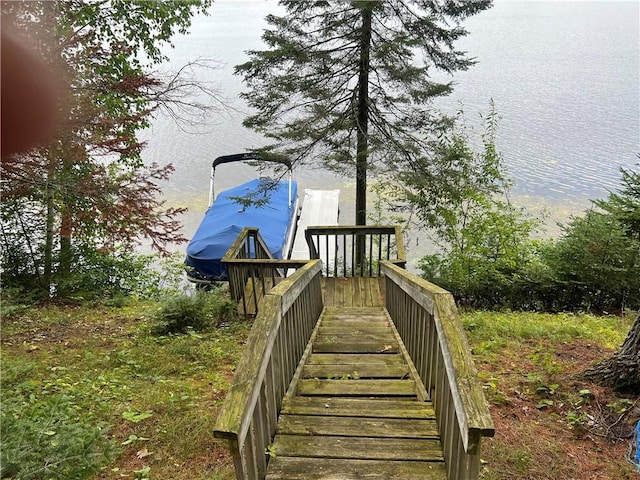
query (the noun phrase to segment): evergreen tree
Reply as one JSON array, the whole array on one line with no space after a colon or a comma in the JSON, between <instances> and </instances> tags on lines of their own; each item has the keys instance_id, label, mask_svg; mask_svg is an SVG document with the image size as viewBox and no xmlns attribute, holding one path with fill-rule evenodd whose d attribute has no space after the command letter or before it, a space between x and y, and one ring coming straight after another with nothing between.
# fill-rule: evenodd
<instances>
[{"instance_id":1,"label":"evergreen tree","mask_svg":"<svg viewBox=\"0 0 640 480\"><path fill-rule=\"evenodd\" d=\"M451 93L452 83L433 78L435 73L448 74L467 69L474 62L454 46L454 42L468 33L459 22L491 6L491 0L320 0L314 1L280 0L287 13L282 16L270 15L266 18L270 26L262 36L269 50L249 52L250 61L235 68L242 75L250 90L242 95L256 112L245 120L245 125L262 133L273 142L260 150L263 155L284 154L296 163L313 162L340 174L356 177L356 224L365 224L367 180L369 174L392 176L412 167L418 159L428 156L433 138L448 125L447 120L433 111L432 99Z\"/></svg>"},{"instance_id":2,"label":"evergreen tree","mask_svg":"<svg viewBox=\"0 0 640 480\"><path fill-rule=\"evenodd\" d=\"M616 285L620 284L628 289L627 293L636 303L640 301L640 173L629 170L621 169L622 179L622 188L617 192L611 193L606 200L599 200L594 202L612 217L612 220L620 224L629 241L633 246L622 274L611 282ZM621 390L636 391L640 390L640 312L639 312L621 348L610 357L587 371L586 376L603 384L611 386Z\"/></svg>"}]
</instances>

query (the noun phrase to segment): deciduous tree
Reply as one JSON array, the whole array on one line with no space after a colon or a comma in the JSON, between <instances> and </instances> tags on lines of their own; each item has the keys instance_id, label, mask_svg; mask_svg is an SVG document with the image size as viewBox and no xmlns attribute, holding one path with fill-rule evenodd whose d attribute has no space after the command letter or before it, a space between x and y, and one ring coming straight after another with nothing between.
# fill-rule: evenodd
<instances>
[{"instance_id":1,"label":"deciduous tree","mask_svg":"<svg viewBox=\"0 0 640 480\"><path fill-rule=\"evenodd\" d=\"M9 22L27 38L31 48L45 59L57 77L61 88L59 123L54 141L48 145L2 159L3 233L5 237L3 256L5 271L19 270L30 273L46 291L70 272L74 257L81 250L107 251L117 246L131 248L141 236L148 237L156 249L163 251L167 242L183 242L177 219L182 210L165 207L159 199L159 182L167 179L174 167L143 164L141 153L144 145L137 137L138 131L148 126L154 112L174 99L199 111L207 107L201 104L185 102L176 92L195 87L190 80L180 76L167 80L149 74L151 67L165 59L160 47L170 43L173 33L186 32L195 13L206 10L211 0L157 2L109 0L93 1L74 1L50 2L2 2L3 28ZM25 257L31 260L20 266L6 264Z\"/></svg>"}]
</instances>

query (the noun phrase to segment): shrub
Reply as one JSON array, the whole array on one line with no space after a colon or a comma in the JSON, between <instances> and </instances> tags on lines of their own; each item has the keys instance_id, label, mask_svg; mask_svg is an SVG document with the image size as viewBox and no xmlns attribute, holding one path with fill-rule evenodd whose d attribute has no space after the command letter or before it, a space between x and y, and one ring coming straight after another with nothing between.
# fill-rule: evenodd
<instances>
[{"instance_id":1,"label":"shrub","mask_svg":"<svg viewBox=\"0 0 640 480\"><path fill-rule=\"evenodd\" d=\"M558 292L562 292L568 308L593 309L599 311L639 307L640 301L640 242L633 237L614 215L591 210L582 217L574 217L564 229L562 237L551 245L544 253L544 261L551 268L556 279Z\"/></svg>"},{"instance_id":2,"label":"shrub","mask_svg":"<svg viewBox=\"0 0 640 480\"><path fill-rule=\"evenodd\" d=\"M154 318L156 324L154 330L156 334L185 333L190 328L196 331L203 331L217 326L234 318L236 314L235 305L224 293L219 290L208 291L198 290L192 295L175 295L168 297Z\"/></svg>"},{"instance_id":3,"label":"shrub","mask_svg":"<svg viewBox=\"0 0 640 480\"><path fill-rule=\"evenodd\" d=\"M33 395L28 399L18 396L2 395L1 428L2 445L0 475L1 479L19 479L78 480L92 478L103 466L107 464L116 451L115 445L107 439L101 427L93 425L78 411L66 396L54 394L37 400Z\"/></svg>"}]
</instances>

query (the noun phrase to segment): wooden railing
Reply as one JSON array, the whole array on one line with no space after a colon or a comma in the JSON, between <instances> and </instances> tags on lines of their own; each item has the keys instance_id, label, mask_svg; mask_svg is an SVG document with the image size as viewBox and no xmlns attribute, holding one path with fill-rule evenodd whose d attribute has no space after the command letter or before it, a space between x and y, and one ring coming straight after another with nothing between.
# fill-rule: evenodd
<instances>
[{"instance_id":1,"label":"wooden railing","mask_svg":"<svg viewBox=\"0 0 640 480\"><path fill-rule=\"evenodd\" d=\"M279 412L285 395L323 308L321 288L321 263L317 261L311 261L265 295L260 304L260 308L236 371L235 377L215 426L214 436L228 440L234 459L236 476L239 480L265 478L268 448L274 436Z\"/></svg>"},{"instance_id":2,"label":"wooden railing","mask_svg":"<svg viewBox=\"0 0 640 480\"><path fill-rule=\"evenodd\" d=\"M241 312L246 316L256 316L258 309L258 304L263 296L280 281L306 264L306 261L283 260L274 259L264 241L260 235L258 229L253 227L243 229L222 259L222 263L226 266L228 275L230 294L232 298L238 305Z\"/></svg>"},{"instance_id":3,"label":"wooden railing","mask_svg":"<svg viewBox=\"0 0 640 480\"><path fill-rule=\"evenodd\" d=\"M477 480L479 471L481 437L495 435L494 427L470 352L460 318L452 296L449 292L407 272L389 262L383 262L382 267L385 285L386 307L428 392L433 400L447 468L448 478L452 480Z\"/></svg>"},{"instance_id":4,"label":"wooden railing","mask_svg":"<svg viewBox=\"0 0 640 480\"><path fill-rule=\"evenodd\" d=\"M305 235L311 259L323 259L323 273L327 276L341 277L362 276L380 276L381 261L390 261L404 268L406 261L406 257L401 229L397 226L329 226L323 227L315 226L306 228Z\"/></svg>"}]
</instances>

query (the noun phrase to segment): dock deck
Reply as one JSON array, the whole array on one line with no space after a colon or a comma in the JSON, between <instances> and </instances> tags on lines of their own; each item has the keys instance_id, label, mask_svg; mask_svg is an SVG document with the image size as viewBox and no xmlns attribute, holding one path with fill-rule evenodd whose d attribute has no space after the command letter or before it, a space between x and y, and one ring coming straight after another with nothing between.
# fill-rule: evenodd
<instances>
[{"instance_id":1,"label":"dock deck","mask_svg":"<svg viewBox=\"0 0 640 480\"><path fill-rule=\"evenodd\" d=\"M339 211L339 198L340 190L321 190L305 189L305 193L300 216L290 258L295 260L302 259L310 259L308 246L305 237L305 232L308 226L313 226L324 225L333 226L338 225ZM326 261L331 261L331 259L327 259L327 252L321 252L320 258Z\"/></svg>"}]
</instances>

